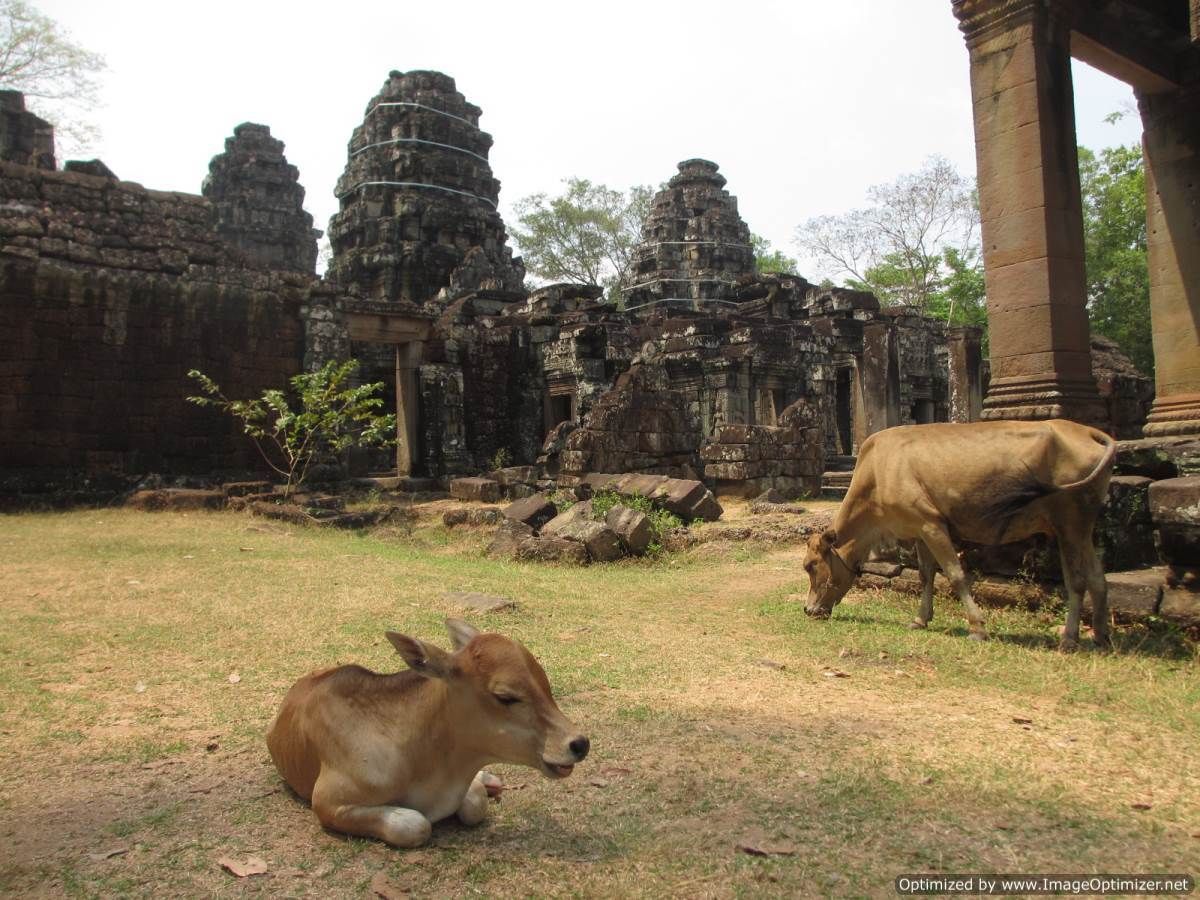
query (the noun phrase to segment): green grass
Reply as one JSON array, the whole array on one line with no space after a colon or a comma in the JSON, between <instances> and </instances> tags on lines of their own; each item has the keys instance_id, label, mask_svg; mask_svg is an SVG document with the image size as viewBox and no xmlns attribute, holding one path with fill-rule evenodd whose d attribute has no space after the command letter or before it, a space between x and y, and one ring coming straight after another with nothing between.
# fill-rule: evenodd
<instances>
[{"instance_id":1,"label":"green grass","mask_svg":"<svg viewBox=\"0 0 1200 900\"><path fill-rule=\"evenodd\" d=\"M988 643L970 643L957 605L940 600L928 631L908 630L916 599L871 591L853 592L826 623L808 620L794 594L804 591L797 551L703 545L682 555L577 569L487 559L483 531L443 529L431 513L409 530L359 534L283 525L226 513L158 514L97 510L0 518L0 721L8 764L0 771L1 891L19 895L227 896L248 888L215 865L219 856L260 856L273 870L257 889L286 896L360 897L379 870L421 895L558 896L892 896L892 878L904 871L1200 871L1200 775L1194 763L1200 704L1196 647L1162 626L1118 629L1115 654L1054 651L1058 614L990 610ZM568 781L551 783L526 770L500 767L512 789L479 830L439 824L430 848L413 854L324 832L306 807L280 788L261 738L286 688L303 672L341 661L392 671L402 665L382 635L390 627L447 646L441 620L457 612L442 597L458 589L506 595L517 610L476 618L476 624L520 638L544 664L562 708L592 736L593 754ZM754 833L793 846L793 855L756 858L735 850L736 842ZM118 842L131 847L125 855L98 862L86 855Z\"/></svg>"}]
</instances>

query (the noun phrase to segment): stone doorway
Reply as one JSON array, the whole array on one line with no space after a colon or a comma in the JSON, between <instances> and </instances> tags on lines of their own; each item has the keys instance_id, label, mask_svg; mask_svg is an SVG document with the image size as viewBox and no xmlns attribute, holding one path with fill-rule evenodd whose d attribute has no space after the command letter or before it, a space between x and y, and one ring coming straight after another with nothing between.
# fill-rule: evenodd
<instances>
[{"instance_id":1,"label":"stone doorway","mask_svg":"<svg viewBox=\"0 0 1200 900\"><path fill-rule=\"evenodd\" d=\"M419 463L418 439L419 433L419 396L417 376L430 326L430 320L409 313L390 309L383 303L362 303L345 313L348 334L351 341L393 347L395 363L395 412L397 421L396 474L400 477L411 476Z\"/></svg>"}]
</instances>

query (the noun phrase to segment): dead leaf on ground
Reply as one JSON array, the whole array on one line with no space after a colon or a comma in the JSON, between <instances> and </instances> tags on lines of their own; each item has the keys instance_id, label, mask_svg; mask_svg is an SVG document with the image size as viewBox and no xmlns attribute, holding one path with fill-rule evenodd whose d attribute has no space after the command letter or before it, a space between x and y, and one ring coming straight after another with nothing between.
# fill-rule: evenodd
<instances>
[{"instance_id":1,"label":"dead leaf on ground","mask_svg":"<svg viewBox=\"0 0 1200 900\"><path fill-rule=\"evenodd\" d=\"M757 662L757 664L764 667L781 671L785 670L787 668L786 664L775 661L768 658L760 658Z\"/></svg>"},{"instance_id":2,"label":"dead leaf on ground","mask_svg":"<svg viewBox=\"0 0 1200 900\"><path fill-rule=\"evenodd\" d=\"M852 655L852 651L848 648L844 647L840 649L838 654L839 658L846 658Z\"/></svg>"},{"instance_id":3,"label":"dead leaf on ground","mask_svg":"<svg viewBox=\"0 0 1200 900\"><path fill-rule=\"evenodd\" d=\"M620 766L604 766L599 771L601 775L612 776L628 775L632 773L632 769Z\"/></svg>"},{"instance_id":4,"label":"dead leaf on ground","mask_svg":"<svg viewBox=\"0 0 1200 900\"><path fill-rule=\"evenodd\" d=\"M251 547L239 547L239 551L242 552L253 552L255 548Z\"/></svg>"},{"instance_id":5,"label":"dead leaf on ground","mask_svg":"<svg viewBox=\"0 0 1200 900\"><path fill-rule=\"evenodd\" d=\"M111 858L127 854L131 849L127 846L117 846L109 849L97 852L92 852L88 854L89 858L94 861L102 861Z\"/></svg>"},{"instance_id":6,"label":"dead leaf on ground","mask_svg":"<svg viewBox=\"0 0 1200 900\"><path fill-rule=\"evenodd\" d=\"M1152 808L1152 804L1147 803L1143 802L1135 802L1130 804L1131 809L1142 811L1149 810Z\"/></svg>"},{"instance_id":7,"label":"dead leaf on ground","mask_svg":"<svg viewBox=\"0 0 1200 900\"><path fill-rule=\"evenodd\" d=\"M147 685L143 682L140 681L135 684L134 689L135 693L144 693L147 689Z\"/></svg>"},{"instance_id":8,"label":"dead leaf on ground","mask_svg":"<svg viewBox=\"0 0 1200 900\"><path fill-rule=\"evenodd\" d=\"M219 779L211 779L196 784L188 789L188 793L197 793L208 794L221 783Z\"/></svg>"},{"instance_id":9,"label":"dead leaf on ground","mask_svg":"<svg viewBox=\"0 0 1200 900\"><path fill-rule=\"evenodd\" d=\"M377 872L370 882L370 889L373 895L384 898L384 900L394 900L407 896L412 890L408 887L398 885L388 879L384 872Z\"/></svg>"},{"instance_id":10,"label":"dead leaf on ground","mask_svg":"<svg viewBox=\"0 0 1200 900\"><path fill-rule=\"evenodd\" d=\"M850 678L849 674L839 670L831 669L826 669L821 673L828 678Z\"/></svg>"},{"instance_id":11,"label":"dead leaf on ground","mask_svg":"<svg viewBox=\"0 0 1200 900\"><path fill-rule=\"evenodd\" d=\"M593 776L587 780L588 784L595 787L602 788L609 786L609 781L603 777Z\"/></svg>"},{"instance_id":12,"label":"dead leaf on ground","mask_svg":"<svg viewBox=\"0 0 1200 900\"><path fill-rule=\"evenodd\" d=\"M222 857L217 860L218 865L237 877L242 878L265 874L270 870L267 863L259 857L249 856L242 860L238 860L228 857Z\"/></svg>"},{"instance_id":13,"label":"dead leaf on ground","mask_svg":"<svg viewBox=\"0 0 1200 900\"><path fill-rule=\"evenodd\" d=\"M760 833L751 833L739 841L736 845L737 849L750 855L759 856L789 856L797 854L800 848L794 843L784 840L773 840L767 839Z\"/></svg>"},{"instance_id":14,"label":"dead leaf on ground","mask_svg":"<svg viewBox=\"0 0 1200 900\"><path fill-rule=\"evenodd\" d=\"M207 752L214 752L219 749L220 746L218 741L214 740L207 743L205 748Z\"/></svg>"},{"instance_id":15,"label":"dead leaf on ground","mask_svg":"<svg viewBox=\"0 0 1200 900\"><path fill-rule=\"evenodd\" d=\"M240 683L241 679L240 674L236 672L232 672L228 677L229 683L234 684Z\"/></svg>"},{"instance_id":16,"label":"dead leaf on ground","mask_svg":"<svg viewBox=\"0 0 1200 900\"><path fill-rule=\"evenodd\" d=\"M932 776L926 776L920 780L920 784L925 785L932 784L934 780Z\"/></svg>"},{"instance_id":17,"label":"dead leaf on ground","mask_svg":"<svg viewBox=\"0 0 1200 900\"><path fill-rule=\"evenodd\" d=\"M1029 718L1013 716L1011 721L1016 724L1027 725L1033 724L1033 720Z\"/></svg>"}]
</instances>

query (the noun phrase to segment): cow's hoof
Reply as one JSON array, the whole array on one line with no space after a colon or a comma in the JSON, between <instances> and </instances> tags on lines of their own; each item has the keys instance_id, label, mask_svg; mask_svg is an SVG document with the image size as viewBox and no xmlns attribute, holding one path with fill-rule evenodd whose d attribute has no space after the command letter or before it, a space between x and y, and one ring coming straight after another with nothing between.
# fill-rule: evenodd
<instances>
[{"instance_id":1,"label":"cow's hoof","mask_svg":"<svg viewBox=\"0 0 1200 900\"><path fill-rule=\"evenodd\" d=\"M970 631L968 634L968 639L974 641L982 642L988 640L988 636L986 632Z\"/></svg>"},{"instance_id":2,"label":"cow's hoof","mask_svg":"<svg viewBox=\"0 0 1200 900\"><path fill-rule=\"evenodd\" d=\"M913 620L915 621L910 622L907 627L914 630L922 630L926 628L928 623L922 622L918 620Z\"/></svg>"}]
</instances>

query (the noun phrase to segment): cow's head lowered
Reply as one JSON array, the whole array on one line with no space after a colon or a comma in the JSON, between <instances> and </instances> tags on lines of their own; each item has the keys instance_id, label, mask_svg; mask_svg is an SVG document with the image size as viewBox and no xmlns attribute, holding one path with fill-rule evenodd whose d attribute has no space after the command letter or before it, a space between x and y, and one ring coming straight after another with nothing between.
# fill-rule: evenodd
<instances>
[{"instance_id":1,"label":"cow's head lowered","mask_svg":"<svg viewBox=\"0 0 1200 900\"><path fill-rule=\"evenodd\" d=\"M547 676L539 663L520 643L499 634L481 633L465 622L449 618L446 623L455 651L451 653L407 635L387 631L388 638L412 670L425 677L444 680L453 712L463 731L455 737L475 743L490 761L527 765L554 779L570 776L575 764L587 756L591 742L564 716L555 703Z\"/></svg>"},{"instance_id":2,"label":"cow's head lowered","mask_svg":"<svg viewBox=\"0 0 1200 900\"><path fill-rule=\"evenodd\" d=\"M834 529L828 527L820 534L813 534L808 539L804 565L809 581L809 589L805 610L808 615L817 618L828 618L836 605L851 587L855 579L855 574L849 565L837 552L837 535Z\"/></svg>"}]
</instances>

